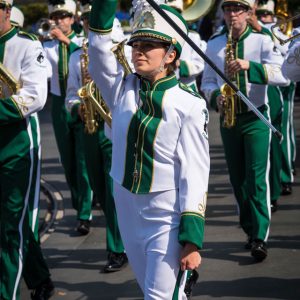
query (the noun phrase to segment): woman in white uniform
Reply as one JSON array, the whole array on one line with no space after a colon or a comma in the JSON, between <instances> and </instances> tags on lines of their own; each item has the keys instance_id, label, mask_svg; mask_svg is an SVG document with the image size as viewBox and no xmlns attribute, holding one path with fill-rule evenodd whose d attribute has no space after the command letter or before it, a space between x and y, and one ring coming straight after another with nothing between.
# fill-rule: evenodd
<instances>
[{"instance_id":1,"label":"woman in white uniform","mask_svg":"<svg viewBox=\"0 0 300 300\"><path fill-rule=\"evenodd\" d=\"M136 73L124 77L124 70L111 51L112 45L111 32L117 1L107 0L93 2L90 21L89 46L90 63L89 70L112 114L112 162L111 175L114 181L114 193L120 230L129 261L146 299L186 299L184 288L187 271L197 268L202 260L199 251L202 246L210 160L207 131L208 115L205 100L185 85L177 81L174 70L183 45L183 39L145 1L136 1L133 33L128 43L132 48L132 60ZM165 5L160 6L187 33L186 21L175 10Z\"/></svg>"}]
</instances>

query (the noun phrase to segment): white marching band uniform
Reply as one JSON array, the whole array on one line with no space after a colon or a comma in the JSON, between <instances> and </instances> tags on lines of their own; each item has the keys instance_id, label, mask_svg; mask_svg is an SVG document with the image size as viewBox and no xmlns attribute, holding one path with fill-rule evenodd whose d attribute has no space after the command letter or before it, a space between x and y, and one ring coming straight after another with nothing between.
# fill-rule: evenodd
<instances>
[{"instance_id":1,"label":"white marching band uniform","mask_svg":"<svg viewBox=\"0 0 300 300\"><path fill-rule=\"evenodd\" d=\"M290 82L282 75L281 66L283 62L283 58L279 50L275 48L272 39L268 35L256 32L253 32L256 34L251 34L245 37L243 44L244 52L244 59L250 61L249 78L245 78L244 87L240 82L240 88L244 90L252 103L257 107L261 106L268 103L267 90L267 84L272 85L287 86ZM223 49L226 47L227 39L226 33L219 32L208 43L206 54L207 56L217 58L213 61L220 70L224 71L225 60L224 51ZM217 75L217 74L212 68L207 65L204 70L205 76L203 76L202 85L202 89L209 100L214 92L220 88L224 83L223 79ZM263 69L256 65L256 62L263 64ZM264 82L265 78L267 78L268 82ZM246 31L250 31L249 27Z\"/></svg>"},{"instance_id":2,"label":"white marching band uniform","mask_svg":"<svg viewBox=\"0 0 300 300\"><path fill-rule=\"evenodd\" d=\"M51 73L50 82L50 88L51 88L50 92L55 95L60 96L61 96L61 91L59 81L58 60L59 62L59 41L55 39L44 42L44 47L46 55L47 58L51 67L51 71L50 73L48 68L48 79ZM72 33L72 37L69 37L74 47L74 48L81 47L84 38L83 37L79 37Z\"/></svg>"},{"instance_id":3,"label":"white marching band uniform","mask_svg":"<svg viewBox=\"0 0 300 300\"><path fill-rule=\"evenodd\" d=\"M182 53L180 57L180 65L176 72L177 77L182 82L187 85L197 89L196 78L204 69L204 61L192 48L189 44L185 43L183 47ZM199 33L190 30L188 33L188 37L205 53L207 45L205 41L201 39Z\"/></svg>"},{"instance_id":4,"label":"white marching band uniform","mask_svg":"<svg viewBox=\"0 0 300 300\"><path fill-rule=\"evenodd\" d=\"M120 230L128 258L146 299L171 299L175 288L177 277L180 283L178 291L180 299L186 299L184 291L185 273L180 275L179 264L182 239L188 232L180 232L179 228L186 216L194 217L202 223L204 219L206 204L209 168L210 163L207 131L208 115L205 101L186 86L179 83L175 74L159 80L151 87L148 82L142 79L136 74L130 74L124 79L124 71L111 51L113 44L109 30L91 29L89 36L89 54L90 58L89 71L112 113L112 162L111 175L114 181L114 192ZM192 234L195 239L189 241L201 248L203 236L196 229ZM135 143L139 145L137 154L134 148ZM162 31L162 24L157 24ZM137 177L133 176L137 170ZM144 124L144 129L140 130Z\"/></svg>"},{"instance_id":5,"label":"white marching band uniform","mask_svg":"<svg viewBox=\"0 0 300 300\"><path fill-rule=\"evenodd\" d=\"M297 38L291 42L290 47L286 56L282 67L282 71L284 75L288 78L293 81L298 82L300 81L300 37L298 38ZM299 34L300 32L300 27L294 28L293 35Z\"/></svg>"}]
</instances>

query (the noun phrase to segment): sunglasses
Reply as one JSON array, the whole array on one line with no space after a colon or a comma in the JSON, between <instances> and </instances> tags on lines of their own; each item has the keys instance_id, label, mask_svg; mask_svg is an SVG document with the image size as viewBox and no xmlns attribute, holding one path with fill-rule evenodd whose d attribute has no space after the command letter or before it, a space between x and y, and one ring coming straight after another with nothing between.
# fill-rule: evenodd
<instances>
[{"instance_id":1,"label":"sunglasses","mask_svg":"<svg viewBox=\"0 0 300 300\"><path fill-rule=\"evenodd\" d=\"M4 9L3 10L8 7L8 5L4 3L0 3L0 9Z\"/></svg>"},{"instance_id":2,"label":"sunglasses","mask_svg":"<svg viewBox=\"0 0 300 300\"><path fill-rule=\"evenodd\" d=\"M50 17L52 19L50 20L55 20L68 18L72 18L74 16L70 13L66 13L68 12L64 13L54 14Z\"/></svg>"}]
</instances>

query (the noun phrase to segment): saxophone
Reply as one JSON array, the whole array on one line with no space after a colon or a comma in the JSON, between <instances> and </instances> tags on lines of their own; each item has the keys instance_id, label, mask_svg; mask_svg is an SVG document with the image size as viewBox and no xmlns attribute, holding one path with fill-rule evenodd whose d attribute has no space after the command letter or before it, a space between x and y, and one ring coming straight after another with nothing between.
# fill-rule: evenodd
<instances>
[{"instance_id":1,"label":"saxophone","mask_svg":"<svg viewBox=\"0 0 300 300\"><path fill-rule=\"evenodd\" d=\"M83 117L85 126L85 130L88 134L92 134L95 133L98 127L98 123L96 119L96 114L94 108L94 107L90 101L89 102L89 97L85 89L81 88L78 92L78 96L82 99ZM83 52L80 56L80 64L81 70L82 86L84 87L92 81L88 72L88 65L89 61L88 50L87 40L84 40L82 46Z\"/></svg>"},{"instance_id":2,"label":"saxophone","mask_svg":"<svg viewBox=\"0 0 300 300\"><path fill-rule=\"evenodd\" d=\"M224 113L223 127L227 128L231 128L235 126L236 120L236 97L235 93L229 85L225 83L225 84L222 85L220 89L221 93L225 98L223 105L223 115ZM225 64L224 68L225 72L225 75L228 76L228 63L235 59L234 55L234 51L232 35L232 26L230 26L228 36L228 38L225 50ZM236 81L235 75L229 77L230 81Z\"/></svg>"},{"instance_id":3,"label":"saxophone","mask_svg":"<svg viewBox=\"0 0 300 300\"><path fill-rule=\"evenodd\" d=\"M6 69L2 63L0 63L0 99L5 98L17 93L17 92L20 88L20 84L19 83L9 71L9 70ZM8 96L6 92L6 91L8 90Z\"/></svg>"},{"instance_id":4,"label":"saxophone","mask_svg":"<svg viewBox=\"0 0 300 300\"><path fill-rule=\"evenodd\" d=\"M111 50L115 56L117 60L122 66L124 70L124 77L125 77L130 74L133 73L129 64L126 58L124 49L126 41L126 39L114 46Z\"/></svg>"},{"instance_id":5,"label":"saxophone","mask_svg":"<svg viewBox=\"0 0 300 300\"><path fill-rule=\"evenodd\" d=\"M94 81L91 80L81 88L78 92L78 94L81 99L85 99L85 102L92 106L93 108L101 117L107 124L111 128L112 118L111 113L105 102L99 94L99 100L95 97L95 93L99 92L96 86ZM124 40L116 45L111 49L117 60L122 66L124 70L124 77L133 72L132 71L126 59L124 49L125 44L126 40Z\"/></svg>"}]
</instances>

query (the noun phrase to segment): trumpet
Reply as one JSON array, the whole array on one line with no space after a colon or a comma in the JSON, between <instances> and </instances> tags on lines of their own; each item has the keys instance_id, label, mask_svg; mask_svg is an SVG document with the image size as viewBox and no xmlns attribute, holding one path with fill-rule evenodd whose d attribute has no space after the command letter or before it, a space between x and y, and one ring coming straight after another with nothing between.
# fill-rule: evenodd
<instances>
[{"instance_id":1,"label":"trumpet","mask_svg":"<svg viewBox=\"0 0 300 300\"><path fill-rule=\"evenodd\" d=\"M295 34L291 36L288 36L288 38L284 39L281 38L276 34L275 29L279 27L279 28L282 32L282 28L286 27L287 26L291 26L288 24L292 24L293 20L300 19L300 14L298 14L294 16L286 19L281 19L275 24L271 26L271 30L274 37L278 40L281 45L283 45L287 43L300 36L300 33Z\"/></svg>"},{"instance_id":2,"label":"trumpet","mask_svg":"<svg viewBox=\"0 0 300 300\"><path fill-rule=\"evenodd\" d=\"M37 33L41 38L46 40L47 39L53 39L53 37L51 36L51 32L54 28L58 27L57 26L54 21L53 21L49 19L41 19L38 28Z\"/></svg>"}]
</instances>

